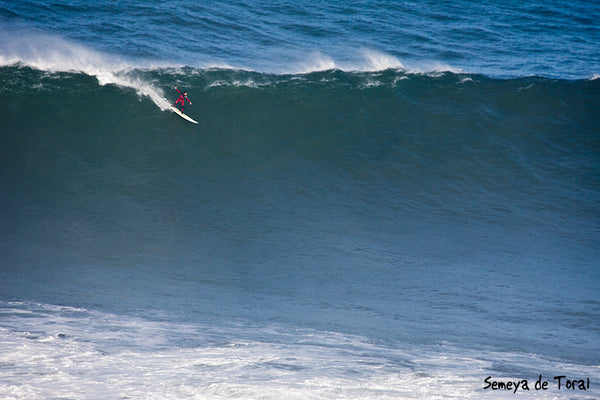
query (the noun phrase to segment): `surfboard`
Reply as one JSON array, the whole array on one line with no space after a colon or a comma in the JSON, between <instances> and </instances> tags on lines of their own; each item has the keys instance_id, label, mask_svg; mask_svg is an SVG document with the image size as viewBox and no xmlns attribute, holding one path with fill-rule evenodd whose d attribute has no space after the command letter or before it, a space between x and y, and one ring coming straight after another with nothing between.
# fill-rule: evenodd
<instances>
[{"instance_id":1,"label":"surfboard","mask_svg":"<svg viewBox=\"0 0 600 400\"><path fill-rule=\"evenodd\" d=\"M198 122L193 119L184 113L183 113L177 108L173 106L171 106L171 110L186 120L195 124L198 124Z\"/></svg>"}]
</instances>

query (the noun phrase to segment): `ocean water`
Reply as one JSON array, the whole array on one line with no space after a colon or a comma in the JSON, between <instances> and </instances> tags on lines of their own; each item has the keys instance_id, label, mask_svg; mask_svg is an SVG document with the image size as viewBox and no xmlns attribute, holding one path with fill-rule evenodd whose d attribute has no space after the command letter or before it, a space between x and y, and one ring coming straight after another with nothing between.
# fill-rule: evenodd
<instances>
[{"instance_id":1,"label":"ocean water","mask_svg":"<svg viewBox=\"0 0 600 400\"><path fill-rule=\"evenodd\" d=\"M166 0L158 2L0 1L0 398L11 399L473 399L485 398L591 399L600 397L600 27L600 5L588 1L420 2L191 2ZM168 110L177 97L174 86L187 91L193 103L184 110L200 123L192 125ZM501 389L493 382L519 382L519 388Z\"/></svg>"}]
</instances>

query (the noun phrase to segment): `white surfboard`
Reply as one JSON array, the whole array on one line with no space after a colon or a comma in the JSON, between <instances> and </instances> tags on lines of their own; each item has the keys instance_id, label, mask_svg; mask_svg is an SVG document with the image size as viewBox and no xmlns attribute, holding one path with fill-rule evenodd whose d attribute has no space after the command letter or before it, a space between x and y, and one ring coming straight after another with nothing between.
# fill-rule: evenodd
<instances>
[{"instance_id":1,"label":"white surfboard","mask_svg":"<svg viewBox=\"0 0 600 400\"><path fill-rule=\"evenodd\" d=\"M187 115L183 113L177 108L173 106L171 106L171 110L183 118L190 122L195 123L193 124L197 124L199 123Z\"/></svg>"}]
</instances>

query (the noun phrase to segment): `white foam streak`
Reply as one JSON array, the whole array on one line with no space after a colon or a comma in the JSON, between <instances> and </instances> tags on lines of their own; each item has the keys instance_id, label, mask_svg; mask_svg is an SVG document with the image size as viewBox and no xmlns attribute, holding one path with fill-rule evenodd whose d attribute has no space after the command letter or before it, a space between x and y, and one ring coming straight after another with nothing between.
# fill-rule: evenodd
<instances>
[{"instance_id":1,"label":"white foam streak","mask_svg":"<svg viewBox=\"0 0 600 400\"><path fill-rule=\"evenodd\" d=\"M17 64L44 71L55 72L80 72L97 78L100 85L112 84L135 89L140 96L148 96L161 110L167 110L170 105L162 90L143 80L132 76L131 72L135 67L130 63L118 57L101 53L53 35L18 30L9 32L5 31L0 32L0 66L5 66Z\"/></svg>"}]
</instances>

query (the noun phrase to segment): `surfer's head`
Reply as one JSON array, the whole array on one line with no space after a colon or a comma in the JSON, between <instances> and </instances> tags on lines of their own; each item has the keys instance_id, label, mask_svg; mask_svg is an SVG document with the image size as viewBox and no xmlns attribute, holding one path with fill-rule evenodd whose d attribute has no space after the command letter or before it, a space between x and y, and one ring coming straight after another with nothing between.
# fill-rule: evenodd
<instances>
[{"instance_id":1,"label":"surfer's head","mask_svg":"<svg viewBox=\"0 0 600 400\"><path fill-rule=\"evenodd\" d=\"M182 93L185 95L183 96L187 96L187 92Z\"/></svg>"}]
</instances>

